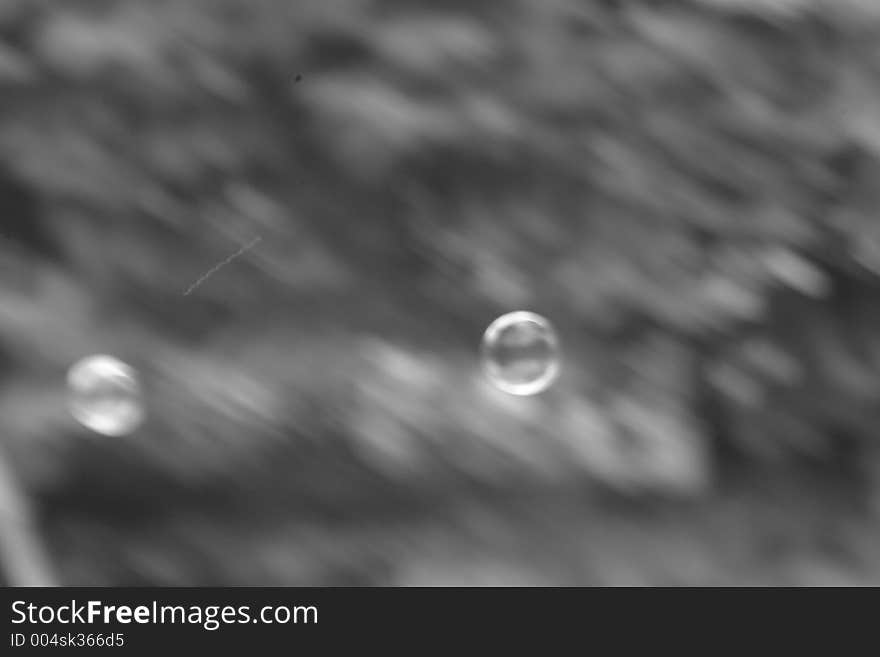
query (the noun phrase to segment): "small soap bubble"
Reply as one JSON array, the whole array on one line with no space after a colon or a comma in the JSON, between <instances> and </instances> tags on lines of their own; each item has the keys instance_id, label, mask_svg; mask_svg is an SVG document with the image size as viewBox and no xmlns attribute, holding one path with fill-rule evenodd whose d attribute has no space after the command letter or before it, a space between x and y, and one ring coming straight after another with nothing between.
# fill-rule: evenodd
<instances>
[{"instance_id":1,"label":"small soap bubble","mask_svg":"<svg viewBox=\"0 0 880 657\"><path fill-rule=\"evenodd\" d=\"M117 437L130 434L143 422L145 415L137 372L130 366L112 356L94 355L81 360L70 368L67 378L69 393L69 409L74 419L93 432L107 436Z\"/></svg>"},{"instance_id":2,"label":"small soap bubble","mask_svg":"<svg viewBox=\"0 0 880 657\"><path fill-rule=\"evenodd\" d=\"M560 367L558 338L550 322L542 316L527 311L517 311L502 316L494 321L484 333L481 350L482 366L489 380L499 389L510 394L524 396L537 394L547 389L557 378Z\"/></svg>"}]
</instances>

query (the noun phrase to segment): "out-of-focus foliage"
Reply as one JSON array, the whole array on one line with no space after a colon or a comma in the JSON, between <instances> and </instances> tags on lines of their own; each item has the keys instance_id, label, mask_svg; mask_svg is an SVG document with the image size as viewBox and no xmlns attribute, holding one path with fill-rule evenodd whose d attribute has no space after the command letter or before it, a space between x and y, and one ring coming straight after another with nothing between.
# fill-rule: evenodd
<instances>
[{"instance_id":1,"label":"out-of-focus foliage","mask_svg":"<svg viewBox=\"0 0 880 657\"><path fill-rule=\"evenodd\" d=\"M871 0L707 0L680 2L282 0L2 0L0 6L0 159L41 200L41 230L62 246L64 264L28 260L25 281L6 277L0 289L0 334L12 374L0 390L0 428L16 470L39 503L53 553L70 583L842 583L880 577L876 530L871 529L878 460L874 443L880 397L880 226L875 217L880 160L880 91L877 42L880 10ZM513 399L489 388L476 371L479 333L496 315L517 308L535 309L555 321L564 342L564 378L540 399ZM114 353L141 368L149 389L150 422L133 440L100 441L72 427L63 410L63 370L92 351ZM185 297L191 281L257 235L261 243ZM12 235L0 248L11 272L25 267Z\"/></svg>"}]
</instances>

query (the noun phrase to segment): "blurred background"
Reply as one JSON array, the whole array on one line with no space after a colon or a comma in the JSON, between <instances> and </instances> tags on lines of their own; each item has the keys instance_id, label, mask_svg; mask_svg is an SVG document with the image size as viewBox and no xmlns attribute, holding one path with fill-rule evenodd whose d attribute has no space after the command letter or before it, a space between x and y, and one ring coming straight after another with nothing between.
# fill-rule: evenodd
<instances>
[{"instance_id":1,"label":"blurred background","mask_svg":"<svg viewBox=\"0 0 880 657\"><path fill-rule=\"evenodd\" d=\"M152 585L880 585L880 221L880 4L867 0L479 0L0 0L0 554L4 584ZM519 399L492 388L479 369L480 335L496 316L523 308L552 320L562 345L562 376L546 394ZM109 439L80 428L68 414L65 375L72 363L92 353L109 353L138 368L148 420L131 436ZM186 295L194 281L247 244L255 244Z\"/></svg>"}]
</instances>

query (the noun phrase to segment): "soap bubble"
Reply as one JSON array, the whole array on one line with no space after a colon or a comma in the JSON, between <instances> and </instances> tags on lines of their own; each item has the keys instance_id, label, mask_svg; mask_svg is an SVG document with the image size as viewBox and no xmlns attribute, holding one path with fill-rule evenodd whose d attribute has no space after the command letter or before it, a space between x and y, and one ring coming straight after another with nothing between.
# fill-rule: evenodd
<instances>
[{"instance_id":1,"label":"soap bubble","mask_svg":"<svg viewBox=\"0 0 880 657\"><path fill-rule=\"evenodd\" d=\"M560 369L558 339L550 322L542 316L527 311L518 311L501 316L490 325L483 336L481 355L483 368L490 381L499 389L510 394L524 396L537 394L545 390L555 381Z\"/></svg>"},{"instance_id":2,"label":"soap bubble","mask_svg":"<svg viewBox=\"0 0 880 657\"><path fill-rule=\"evenodd\" d=\"M81 424L92 431L103 435L117 437L131 433L142 423L145 415L137 373L133 368L112 356L94 355L81 360L70 368L67 378L70 396L69 407L72 416Z\"/></svg>"}]
</instances>

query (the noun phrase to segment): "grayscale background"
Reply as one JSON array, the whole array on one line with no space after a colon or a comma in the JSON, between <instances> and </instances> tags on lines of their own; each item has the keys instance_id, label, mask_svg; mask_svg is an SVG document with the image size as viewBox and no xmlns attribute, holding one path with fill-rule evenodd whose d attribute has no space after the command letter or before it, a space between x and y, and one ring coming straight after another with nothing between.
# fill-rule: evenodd
<instances>
[{"instance_id":1,"label":"grayscale background","mask_svg":"<svg viewBox=\"0 0 880 657\"><path fill-rule=\"evenodd\" d=\"M880 585L880 3L863 0L436 0L0 0L0 579L6 584L131 585ZM562 374L554 388L534 398L511 397L487 385L478 363L481 333L496 316L522 308L551 319L562 342ZM112 354L139 369L148 421L130 437L102 438L77 425L66 410L65 374L72 363L94 352ZM186 295L197 278L255 239L257 243Z\"/></svg>"}]
</instances>

